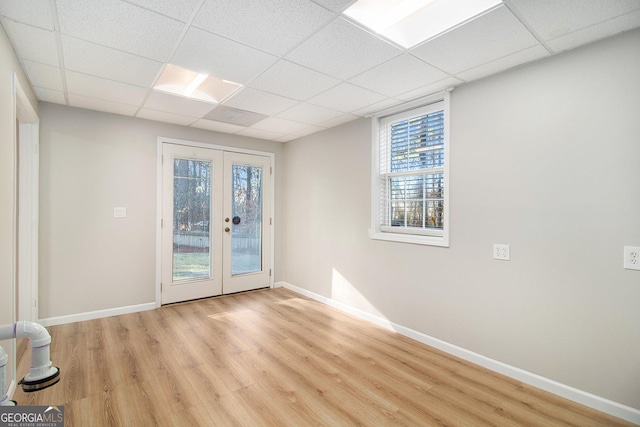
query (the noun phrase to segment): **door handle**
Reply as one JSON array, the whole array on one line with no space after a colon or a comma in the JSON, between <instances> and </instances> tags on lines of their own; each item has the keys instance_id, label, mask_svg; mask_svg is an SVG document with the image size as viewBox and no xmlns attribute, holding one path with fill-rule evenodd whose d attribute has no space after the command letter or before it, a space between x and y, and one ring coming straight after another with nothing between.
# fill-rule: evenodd
<instances>
[{"instance_id":1,"label":"door handle","mask_svg":"<svg viewBox=\"0 0 640 427\"><path fill-rule=\"evenodd\" d=\"M231 231L230 230L230 228L229 227L225 227L224 231L227 232Z\"/></svg>"}]
</instances>

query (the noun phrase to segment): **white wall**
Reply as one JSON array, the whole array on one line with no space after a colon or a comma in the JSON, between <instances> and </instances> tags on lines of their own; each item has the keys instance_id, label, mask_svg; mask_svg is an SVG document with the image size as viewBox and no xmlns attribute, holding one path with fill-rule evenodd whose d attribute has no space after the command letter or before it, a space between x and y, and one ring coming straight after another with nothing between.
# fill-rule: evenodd
<instances>
[{"instance_id":1,"label":"white wall","mask_svg":"<svg viewBox=\"0 0 640 427\"><path fill-rule=\"evenodd\" d=\"M40 317L44 319L155 302L156 198L157 137L161 136L276 153L276 176L282 144L98 112L43 103L40 107L41 128L40 181ZM127 217L123 219L113 217L113 207L127 207ZM275 274L279 281L279 264L275 263ZM276 201L278 196L278 182L276 182ZM276 242L276 255L280 249Z\"/></svg>"},{"instance_id":2,"label":"white wall","mask_svg":"<svg viewBox=\"0 0 640 427\"><path fill-rule=\"evenodd\" d=\"M365 119L285 144L283 203L285 229L283 237L283 277L286 282L513 366L637 409L640 403L640 271L623 270L623 245L640 245L640 87L640 31L636 31L461 87L452 92L450 249L372 240L368 237L370 210L371 121ZM511 262L492 260L493 243L511 244Z\"/></svg>"},{"instance_id":3,"label":"white wall","mask_svg":"<svg viewBox=\"0 0 640 427\"><path fill-rule=\"evenodd\" d=\"M37 108L37 103L26 78L3 28L0 25L0 324L7 324L15 321L14 280L14 270L16 263L16 256L14 244L15 229L14 224L16 209L16 193L15 189L16 159L14 94L13 75L16 73L24 90L34 108ZM14 340L7 340L0 343L10 356L8 376L12 376L14 363L13 356ZM0 384L0 395L4 386Z\"/></svg>"}]
</instances>

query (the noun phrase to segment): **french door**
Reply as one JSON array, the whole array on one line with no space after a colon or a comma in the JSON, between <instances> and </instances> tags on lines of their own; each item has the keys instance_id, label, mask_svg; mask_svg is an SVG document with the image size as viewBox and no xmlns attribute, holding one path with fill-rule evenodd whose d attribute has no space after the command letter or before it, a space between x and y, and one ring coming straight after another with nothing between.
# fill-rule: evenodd
<instances>
[{"instance_id":1,"label":"french door","mask_svg":"<svg viewBox=\"0 0 640 427\"><path fill-rule=\"evenodd\" d=\"M264 156L167 143L163 143L162 186L162 245L161 268L161 300L163 304L244 291L269 286L270 277L271 199L271 158Z\"/></svg>"}]
</instances>

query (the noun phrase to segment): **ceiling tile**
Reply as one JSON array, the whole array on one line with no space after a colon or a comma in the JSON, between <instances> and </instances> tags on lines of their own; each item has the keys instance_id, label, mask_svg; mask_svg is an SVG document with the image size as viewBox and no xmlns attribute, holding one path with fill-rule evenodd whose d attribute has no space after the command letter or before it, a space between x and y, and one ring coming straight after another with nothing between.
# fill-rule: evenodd
<instances>
[{"instance_id":1,"label":"ceiling tile","mask_svg":"<svg viewBox=\"0 0 640 427\"><path fill-rule=\"evenodd\" d=\"M147 108L142 108L135 116L139 118L152 120L162 122L188 126L196 120L195 118L176 114L159 111Z\"/></svg>"},{"instance_id":2,"label":"ceiling tile","mask_svg":"<svg viewBox=\"0 0 640 427\"><path fill-rule=\"evenodd\" d=\"M70 93L69 96L69 104L70 106L111 113L129 116L133 116L137 110L136 106L89 97Z\"/></svg>"},{"instance_id":3,"label":"ceiling tile","mask_svg":"<svg viewBox=\"0 0 640 427\"><path fill-rule=\"evenodd\" d=\"M621 32L631 30L640 26L640 11L635 11L606 21L571 33L561 37L546 42L550 48L557 52L568 50L597 40L617 34Z\"/></svg>"},{"instance_id":4,"label":"ceiling tile","mask_svg":"<svg viewBox=\"0 0 640 427\"><path fill-rule=\"evenodd\" d=\"M294 99L301 100L305 100L322 92L340 83L340 80L299 65L284 60L280 60L265 72L247 84L251 87L274 93Z\"/></svg>"},{"instance_id":5,"label":"ceiling tile","mask_svg":"<svg viewBox=\"0 0 640 427\"><path fill-rule=\"evenodd\" d=\"M343 83L315 97L311 98L308 102L317 105L347 113L357 110L385 99L386 97L377 93L347 83Z\"/></svg>"},{"instance_id":6,"label":"ceiling tile","mask_svg":"<svg viewBox=\"0 0 640 427\"><path fill-rule=\"evenodd\" d=\"M280 142L288 142L297 139L298 137L294 135L290 134L289 135L285 135L278 138L273 139L273 141Z\"/></svg>"},{"instance_id":7,"label":"ceiling tile","mask_svg":"<svg viewBox=\"0 0 640 427\"><path fill-rule=\"evenodd\" d=\"M391 97L434 82L447 77L445 73L408 54L403 54L373 68L349 80L349 82Z\"/></svg>"},{"instance_id":8,"label":"ceiling tile","mask_svg":"<svg viewBox=\"0 0 640 427\"><path fill-rule=\"evenodd\" d=\"M200 118L204 116L215 108L216 104L207 103L196 100L157 91L153 90L150 94L144 104L144 108L185 116L196 118Z\"/></svg>"},{"instance_id":9,"label":"ceiling tile","mask_svg":"<svg viewBox=\"0 0 640 427\"><path fill-rule=\"evenodd\" d=\"M147 93L147 89L123 83L70 71L66 73L67 87L69 94L73 94L131 105L139 106L143 101Z\"/></svg>"},{"instance_id":10,"label":"ceiling tile","mask_svg":"<svg viewBox=\"0 0 640 427\"><path fill-rule=\"evenodd\" d=\"M504 5L467 23L412 49L411 52L423 60L448 73L455 74L476 67L537 44L537 40Z\"/></svg>"},{"instance_id":11,"label":"ceiling tile","mask_svg":"<svg viewBox=\"0 0 640 427\"><path fill-rule=\"evenodd\" d=\"M402 102L396 99L389 98L382 101L372 104L360 109L352 111L352 114L358 116L366 116L371 115L380 111L396 105Z\"/></svg>"},{"instance_id":12,"label":"ceiling tile","mask_svg":"<svg viewBox=\"0 0 640 427\"><path fill-rule=\"evenodd\" d=\"M59 68L52 66L30 61L23 61L23 67L32 85L52 90L61 91L63 90L62 78Z\"/></svg>"},{"instance_id":13,"label":"ceiling tile","mask_svg":"<svg viewBox=\"0 0 640 427\"><path fill-rule=\"evenodd\" d=\"M210 120L205 119L201 119L190 125L194 127L202 129L221 132L228 133L236 133L242 130L246 129L246 127L227 123Z\"/></svg>"},{"instance_id":14,"label":"ceiling tile","mask_svg":"<svg viewBox=\"0 0 640 427\"><path fill-rule=\"evenodd\" d=\"M69 70L80 72L140 86L150 86L155 80L163 65L162 63L124 52L67 36L61 36L65 66Z\"/></svg>"},{"instance_id":15,"label":"ceiling tile","mask_svg":"<svg viewBox=\"0 0 640 427\"><path fill-rule=\"evenodd\" d=\"M287 134L297 132L302 130L308 127L309 125L301 123L275 117L269 117L251 126L251 128L255 129L264 130L272 132L278 132L282 134Z\"/></svg>"},{"instance_id":16,"label":"ceiling tile","mask_svg":"<svg viewBox=\"0 0 640 427\"><path fill-rule=\"evenodd\" d=\"M323 107L305 103L300 103L285 111L279 114L278 117L306 124L315 125L344 115L343 113Z\"/></svg>"},{"instance_id":17,"label":"ceiling tile","mask_svg":"<svg viewBox=\"0 0 640 427\"><path fill-rule=\"evenodd\" d=\"M276 55L281 56L319 29L332 18L334 14L308 0L274 0L266 1L244 0L207 0L194 20L194 25L225 37Z\"/></svg>"},{"instance_id":18,"label":"ceiling tile","mask_svg":"<svg viewBox=\"0 0 640 427\"><path fill-rule=\"evenodd\" d=\"M298 103L298 101L251 88L245 87L238 92L229 99L223 102L223 104L232 107L255 112L267 115L276 115Z\"/></svg>"},{"instance_id":19,"label":"ceiling tile","mask_svg":"<svg viewBox=\"0 0 640 427\"><path fill-rule=\"evenodd\" d=\"M46 102L61 104L66 104L64 93L61 91L57 91L38 87L34 87L33 89L38 100Z\"/></svg>"},{"instance_id":20,"label":"ceiling tile","mask_svg":"<svg viewBox=\"0 0 640 427\"><path fill-rule=\"evenodd\" d=\"M351 4L355 2L355 0L313 0L317 3L335 12L339 12L340 13L347 9Z\"/></svg>"},{"instance_id":21,"label":"ceiling tile","mask_svg":"<svg viewBox=\"0 0 640 427\"><path fill-rule=\"evenodd\" d=\"M540 45L535 46L491 62L456 75L460 79L469 81L482 78L492 74L496 74L507 69L529 62L545 57L550 55L546 48Z\"/></svg>"},{"instance_id":22,"label":"ceiling tile","mask_svg":"<svg viewBox=\"0 0 640 427\"><path fill-rule=\"evenodd\" d=\"M50 7L50 2L41 0L16 0L12 1L0 1L0 15L6 16L17 21L44 29L49 30L54 30L53 20Z\"/></svg>"},{"instance_id":23,"label":"ceiling tile","mask_svg":"<svg viewBox=\"0 0 640 427\"><path fill-rule=\"evenodd\" d=\"M341 79L348 79L395 56L399 55L402 51L398 48L345 20L338 18L308 39L286 56L288 60Z\"/></svg>"},{"instance_id":24,"label":"ceiling tile","mask_svg":"<svg viewBox=\"0 0 640 427\"><path fill-rule=\"evenodd\" d=\"M360 117L348 114L344 114L344 115L338 117L319 124L319 126L326 128L330 128L336 126L355 120L359 118Z\"/></svg>"},{"instance_id":25,"label":"ceiling tile","mask_svg":"<svg viewBox=\"0 0 640 427\"><path fill-rule=\"evenodd\" d=\"M269 140L275 140L285 135L281 133L265 130L251 128L247 128L237 133L237 135L240 135L255 138Z\"/></svg>"},{"instance_id":26,"label":"ceiling tile","mask_svg":"<svg viewBox=\"0 0 640 427\"><path fill-rule=\"evenodd\" d=\"M57 7L60 26L62 33L159 61L165 62L181 33L184 24L178 21L120 0L57 0Z\"/></svg>"},{"instance_id":27,"label":"ceiling tile","mask_svg":"<svg viewBox=\"0 0 640 427\"><path fill-rule=\"evenodd\" d=\"M640 9L640 2L636 0L565 0L561 1L555 0L511 0L511 4L515 7L529 25L545 40L550 40L624 14Z\"/></svg>"},{"instance_id":28,"label":"ceiling tile","mask_svg":"<svg viewBox=\"0 0 640 427\"><path fill-rule=\"evenodd\" d=\"M326 128L317 126L310 125L303 129L299 131L289 134L290 136L294 136L295 138L299 138L305 136L321 131L326 130Z\"/></svg>"},{"instance_id":29,"label":"ceiling tile","mask_svg":"<svg viewBox=\"0 0 640 427\"><path fill-rule=\"evenodd\" d=\"M187 22L197 6L200 2L200 0L129 0L129 2L134 3L140 6L183 22Z\"/></svg>"},{"instance_id":30,"label":"ceiling tile","mask_svg":"<svg viewBox=\"0 0 640 427\"><path fill-rule=\"evenodd\" d=\"M237 83L244 84L262 72L277 61L276 57L252 48L196 28L190 28L170 62L175 65L195 71L211 75Z\"/></svg>"},{"instance_id":31,"label":"ceiling tile","mask_svg":"<svg viewBox=\"0 0 640 427\"><path fill-rule=\"evenodd\" d=\"M11 21L4 19L3 24L5 30L12 41L17 54L20 58L59 67L58 51L54 32Z\"/></svg>"},{"instance_id":32,"label":"ceiling tile","mask_svg":"<svg viewBox=\"0 0 640 427\"><path fill-rule=\"evenodd\" d=\"M462 81L456 78L452 77L448 77L444 79L439 81L414 90L398 95L397 98L404 101L408 101L429 95L447 88L459 85L463 83Z\"/></svg>"}]
</instances>

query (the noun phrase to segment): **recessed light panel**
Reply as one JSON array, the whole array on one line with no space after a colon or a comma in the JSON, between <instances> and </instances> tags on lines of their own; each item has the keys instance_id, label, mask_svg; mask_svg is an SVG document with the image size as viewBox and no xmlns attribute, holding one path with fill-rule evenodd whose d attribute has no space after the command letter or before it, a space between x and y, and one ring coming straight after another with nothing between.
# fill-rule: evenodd
<instances>
[{"instance_id":1,"label":"recessed light panel","mask_svg":"<svg viewBox=\"0 0 640 427\"><path fill-rule=\"evenodd\" d=\"M212 103L219 103L241 88L241 84L236 83L186 69L168 63L153 88L155 90L194 99Z\"/></svg>"},{"instance_id":2,"label":"recessed light panel","mask_svg":"<svg viewBox=\"0 0 640 427\"><path fill-rule=\"evenodd\" d=\"M359 0L343 12L344 14L367 27L406 48L412 47L463 23L501 4L503 0Z\"/></svg>"}]
</instances>

